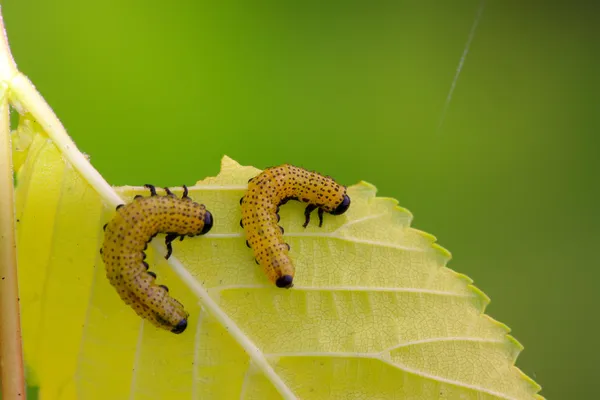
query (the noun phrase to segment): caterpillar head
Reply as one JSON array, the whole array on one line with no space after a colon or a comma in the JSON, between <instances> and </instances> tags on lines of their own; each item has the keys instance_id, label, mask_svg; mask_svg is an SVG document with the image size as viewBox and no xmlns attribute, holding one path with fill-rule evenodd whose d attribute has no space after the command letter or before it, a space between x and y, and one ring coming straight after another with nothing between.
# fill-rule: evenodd
<instances>
[{"instance_id":1,"label":"caterpillar head","mask_svg":"<svg viewBox=\"0 0 600 400\"><path fill-rule=\"evenodd\" d=\"M204 205L196 203L192 212L188 214L191 219L189 224L186 224L185 228L181 227L178 231L179 234L184 235L191 237L202 235L204 235L209 232L212 228L214 223L214 218L210 211L208 211Z\"/></svg>"},{"instance_id":2,"label":"caterpillar head","mask_svg":"<svg viewBox=\"0 0 600 400\"><path fill-rule=\"evenodd\" d=\"M203 227L201 233L200 231L200 235L204 235L210 231L213 225L214 220L212 214L207 210L205 210L205 213L203 217Z\"/></svg>"},{"instance_id":3,"label":"caterpillar head","mask_svg":"<svg viewBox=\"0 0 600 400\"><path fill-rule=\"evenodd\" d=\"M330 211L330 214L335 215L340 215L346 212L348 209L351 203L351 201L350 197L346 194L344 194L344 196L341 202L334 210Z\"/></svg>"}]
</instances>

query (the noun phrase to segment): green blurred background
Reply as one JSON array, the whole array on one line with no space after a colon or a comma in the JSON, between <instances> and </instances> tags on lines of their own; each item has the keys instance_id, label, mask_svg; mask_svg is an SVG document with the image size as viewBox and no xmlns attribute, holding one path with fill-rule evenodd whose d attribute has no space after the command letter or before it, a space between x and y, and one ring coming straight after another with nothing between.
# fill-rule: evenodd
<instances>
[{"instance_id":1,"label":"green blurred background","mask_svg":"<svg viewBox=\"0 0 600 400\"><path fill-rule=\"evenodd\" d=\"M597 206L600 165L598 136L600 107L600 14L593 2L487 1L440 132L436 132L451 83L481 1L361 2L220 2L133 0L86 2L75 0L5 0L0 2L13 52L21 71L28 75L62 121L81 150L90 155L93 165L114 185L150 183L177 186L217 174L221 157L225 154L244 164L262 168L288 162L329 174L346 185L365 179L378 187L379 195L394 197L415 215L414 226L437 236L440 244L454 253L450 268L467 275L493 300L486 313L511 327L514 335L525 347L516 364L543 387L541 394L550 399L595 398L598 372L599 278L598 246L600 217Z\"/></svg>"}]
</instances>

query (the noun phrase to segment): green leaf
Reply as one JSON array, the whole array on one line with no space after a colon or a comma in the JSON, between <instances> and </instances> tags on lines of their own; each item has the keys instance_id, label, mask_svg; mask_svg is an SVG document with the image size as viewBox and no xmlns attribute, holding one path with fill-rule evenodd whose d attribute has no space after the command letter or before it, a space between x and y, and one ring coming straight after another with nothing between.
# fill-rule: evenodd
<instances>
[{"instance_id":1,"label":"green leaf","mask_svg":"<svg viewBox=\"0 0 600 400\"><path fill-rule=\"evenodd\" d=\"M419 399L541 399L539 386L513 365L523 347L508 334L509 328L483 314L489 299L471 284L472 280L445 267L451 255L435 243L434 237L411 227L412 215L393 199L376 197L376 187L363 181L347 188L353 204L344 216L326 216L322 229L313 223L303 229L303 204L291 202L281 208L281 221L296 269L295 288L280 290L268 281L245 244L239 201L246 191L247 180L261 171L223 157L220 173L190 186L190 196L213 212L216 224L208 235L175 242L173 257L166 262L162 234L153 240L147 259L160 284L169 286L171 295L183 303L190 314L188 330L177 336L144 322L121 300L107 279L99 251L103 238L102 226L114 215L115 198L128 202L137 194L149 195L143 187L117 187L111 192L83 157L76 158L77 149L51 140L29 114L23 114L15 140L26 145L14 149L14 160L20 160L16 192L18 252L25 361L32 371L29 384L39 385L40 399L185 398L220 399L240 398L365 399L388 398Z\"/></svg>"}]
</instances>

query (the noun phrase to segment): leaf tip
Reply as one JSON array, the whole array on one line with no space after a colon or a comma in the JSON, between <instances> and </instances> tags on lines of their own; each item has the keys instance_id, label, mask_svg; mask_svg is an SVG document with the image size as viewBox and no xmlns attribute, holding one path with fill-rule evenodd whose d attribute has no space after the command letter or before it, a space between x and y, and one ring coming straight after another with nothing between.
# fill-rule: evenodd
<instances>
[{"instance_id":1,"label":"leaf tip","mask_svg":"<svg viewBox=\"0 0 600 400\"><path fill-rule=\"evenodd\" d=\"M221 171L226 170L235 169L241 167L241 164L240 164L236 161L230 157L224 154L221 160Z\"/></svg>"},{"instance_id":2,"label":"leaf tip","mask_svg":"<svg viewBox=\"0 0 600 400\"><path fill-rule=\"evenodd\" d=\"M362 180L357 183L348 187L348 191L355 192L358 194L367 198L373 198L376 196L377 190L376 186L368 182Z\"/></svg>"}]
</instances>

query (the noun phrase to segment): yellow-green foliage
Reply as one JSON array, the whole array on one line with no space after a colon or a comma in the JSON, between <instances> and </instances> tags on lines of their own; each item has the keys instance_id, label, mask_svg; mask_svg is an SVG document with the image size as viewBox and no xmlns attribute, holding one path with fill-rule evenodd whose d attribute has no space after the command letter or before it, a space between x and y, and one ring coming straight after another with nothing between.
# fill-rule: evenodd
<instances>
[{"instance_id":1,"label":"yellow-green foliage","mask_svg":"<svg viewBox=\"0 0 600 400\"><path fill-rule=\"evenodd\" d=\"M159 235L148 249L148 263L171 292L190 311L189 328L178 336L147 324L122 302L108 280L99 252L103 238L102 226L114 215L114 207L68 162L54 142L22 120L20 142L29 144L13 152L20 165L16 194L19 274L25 359L30 370L29 383L39 385L41 399L276 399L280 398L323 399L539 399L539 386L513 365L522 347L508 333L508 328L483 314L489 298L471 285L471 280L445 267L451 254L434 243L435 238L411 227L412 215L392 199L376 197L376 187L363 181L347 188L353 204L345 215L325 219L322 229L316 223L304 228L303 204L291 202L281 208L281 221L296 269L295 286L289 290L276 288L267 278L245 244L239 200L244 194L248 179L261 171L224 157L219 175L201 180L190 188L190 196L212 211L216 223L208 235L175 242L172 260L164 260L163 235ZM142 187L115 187L125 202L148 191Z\"/></svg>"}]
</instances>

